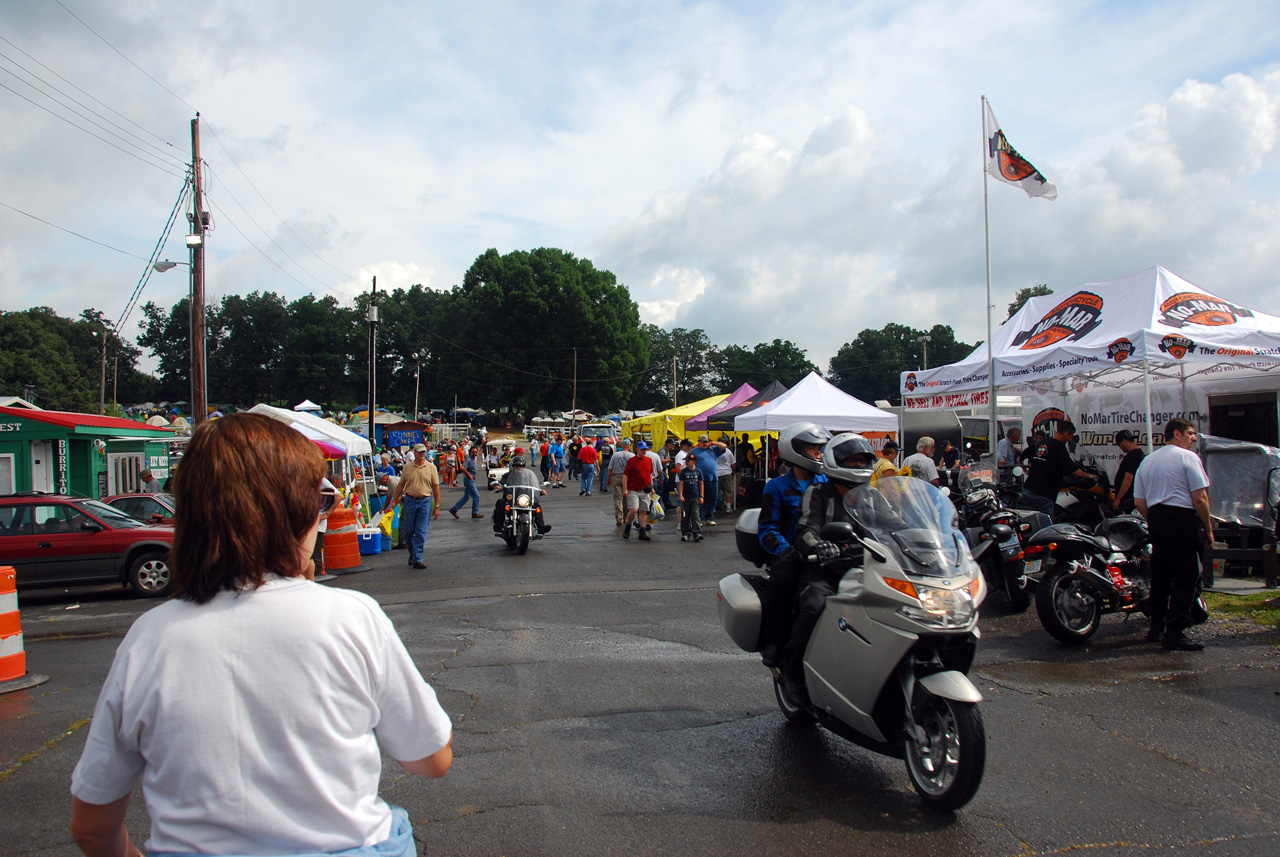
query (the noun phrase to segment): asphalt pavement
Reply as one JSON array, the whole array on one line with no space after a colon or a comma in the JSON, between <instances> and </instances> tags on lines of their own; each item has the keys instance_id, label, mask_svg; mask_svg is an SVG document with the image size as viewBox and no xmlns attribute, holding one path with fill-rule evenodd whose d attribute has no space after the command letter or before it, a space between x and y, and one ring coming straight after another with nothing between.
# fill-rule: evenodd
<instances>
[{"instance_id":1,"label":"asphalt pavement","mask_svg":"<svg viewBox=\"0 0 1280 857\"><path fill-rule=\"evenodd\" d=\"M715 585L724 574L751 569L736 555L730 519L706 530L703 543L680 543L672 521L655 524L653 541L621 540L606 494L580 498L574 486L551 491L545 503L552 532L518 557L490 532L493 495L483 494L482 521L443 515L431 526L424 571L408 568L405 550L367 557L367 571L337 576L323 585L361 589L380 601L455 723L455 766L443 781L410 776L387 760L381 785L385 799L408 808L423 853L445 855L1050 855L1079 851L1099 855L1276 855L1280 849L1280 639L1249 624L1214 619L1197 633L1209 643L1204 653L1166 652L1142 641L1143 626L1112 615L1086 647L1064 647L1045 634L1033 612L1010 616L989 602L982 614L983 637L974 671L989 743L985 780L973 803L951 816L923 810L900 761L875 755L819 729L788 727L776 709L768 676L756 657L737 650L717 624ZM66 832L69 775L83 746L88 718L120 637L149 604L113 587L63 592L23 592L21 606L30 669L51 681L0 698L0 855L72 855L78 853ZM136 842L145 841L149 821L137 791L127 820ZM446 508L461 493L445 491Z\"/></svg>"}]
</instances>

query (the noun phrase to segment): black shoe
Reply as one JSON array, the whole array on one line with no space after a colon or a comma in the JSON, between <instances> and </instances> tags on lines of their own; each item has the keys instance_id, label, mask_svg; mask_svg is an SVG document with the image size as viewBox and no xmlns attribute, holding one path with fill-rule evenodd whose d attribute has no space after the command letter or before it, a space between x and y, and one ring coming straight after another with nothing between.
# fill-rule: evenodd
<instances>
[{"instance_id":1,"label":"black shoe","mask_svg":"<svg viewBox=\"0 0 1280 857\"><path fill-rule=\"evenodd\" d=\"M450 508L449 511L452 516L456 519L460 518L459 517L458 512L456 508Z\"/></svg>"},{"instance_id":2,"label":"black shoe","mask_svg":"<svg viewBox=\"0 0 1280 857\"><path fill-rule=\"evenodd\" d=\"M1166 632L1161 641L1162 648L1169 650L1192 651L1202 651L1205 647L1203 643L1186 637L1180 630L1179 632Z\"/></svg>"},{"instance_id":3,"label":"black shoe","mask_svg":"<svg viewBox=\"0 0 1280 857\"><path fill-rule=\"evenodd\" d=\"M403 543L400 543L393 545L393 550L405 549L406 545Z\"/></svg>"},{"instance_id":4,"label":"black shoe","mask_svg":"<svg viewBox=\"0 0 1280 857\"><path fill-rule=\"evenodd\" d=\"M542 525L537 528L539 534L545 534L551 531L552 527L551 525Z\"/></svg>"},{"instance_id":5,"label":"black shoe","mask_svg":"<svg viewBox=\"0 0 1280 857\"><path fill-rule=\"evenodd\" d=\"M807 690L802 683L794 680L788 676L782 676L782 688L788 700L797 707L802 708L809 707L810 701Z\"/></svg>"},{"instance_id":6,"label":"black shoe","mask_svg":"<svg viewBox=\"0 0 1280 857\"><path fill-rule=\"evenodd\" d=\"M425 569L426 565L421 561L417 561L412 564L413 569Z\"/></svg>"},{"instance_id":7,"label":"black shoe","mask_svg":"<svg viewBox=\"0 0 1280 857\"><path fill-rule=\"evenodd\" d=\"M579 495L580 496L584 496L586 492L584 491L586 490L580 490Z\"/></svg>"},{"instance_id":8,"label":"black shoe","mask_svg":"<svg viewBox=\"0 0 1280 857\"><path fill-rule=\"evenodd\" d=\"M779 646L773 643L765 645L761 651L761 656L763 665L770 668L782 666L782 658Z\"/></svg>"},{"instance_id":9,"label":"black shoe","mask_svg":"<svg viewBox=\"0 0 1280 857\"><path fill-rule=\"evenodd\" d=\"M696 542L702 542L704 537L700 534L697 534L694 538L695 543Z\"/></svg>"},{"instance_id":10,"label":"black shoe","mask_svg":"<svg viewBox=\"0 0 1280 857\"><path fill-rule=\"evenodd\" d=\"M641 530L638 535L638 540L643 541L651 541L651 537L648 535L647 530Z\"/></svg>"},{"instance_id":11,"label":"black shoe","mask_svg":"<svg viewBox=\"0 0 1280 857\"><path fill-rule=\"evenodd\" d=\"M632 527L631 523L627 523L624 527L623 534L623 539L629 539Z\"/></svg>"},{"instance_id":12,"label":"black shoe","mask_svg":"<svg viewBox=\"0 0 1280 857\"><path fill-rule=\"evenodd\" d=\"M1148 642L1155 643L1161 642L1164 635L1163 625L1157 625L1153 624L1147 632L1144 639Z\"/></svg>"}]
</instances>

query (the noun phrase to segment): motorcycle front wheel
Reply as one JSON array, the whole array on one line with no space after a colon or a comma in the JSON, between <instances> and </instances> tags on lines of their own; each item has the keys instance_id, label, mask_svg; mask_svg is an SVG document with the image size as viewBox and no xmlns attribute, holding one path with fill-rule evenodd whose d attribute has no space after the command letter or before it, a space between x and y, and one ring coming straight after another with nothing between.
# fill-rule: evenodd
<instances>
[{"instance_id":1,"label":"motorcycle front wheel","mask_svg":"<svg viewBox=\"0 0 1280 857\"><path fill-rule=\"evenodd\" d=\"M1072 572L1076 564L1072 561L1061 565L1056 565L1048 571L1038 584L1035 598L1037 613L1046 631L1057 640L1070 644L1082 644L1092 637L1100 625L1101 607L1099 600Z\"/></svg>"},{"instance_id":2,"label":"motorcycle front wheel","mask_svg":"<svg viewBox=\"0 0 1280 857\"><path fill-rule=\"evenodd\" d=\"M923 733L923 741L917 741L908 729L904 738L905 760L908 774L914 787L926 805L934 809L951 812L967 804L978 791L985 769L986 740L984 726L976 704L934 696L928 701L920 715L917 725Z\"/></svg>"},{"instance_id":3,"label":"motorcycle front wheel","mask_svg":"<svg viewBox=\"0 0 1280 857\"><path fill-rule=\"evenodd\" d=\"M515 548L518 555L525 555L528 549L530 538L528 531L523 528L516 538Z\"/></svg>"}]
</instances>

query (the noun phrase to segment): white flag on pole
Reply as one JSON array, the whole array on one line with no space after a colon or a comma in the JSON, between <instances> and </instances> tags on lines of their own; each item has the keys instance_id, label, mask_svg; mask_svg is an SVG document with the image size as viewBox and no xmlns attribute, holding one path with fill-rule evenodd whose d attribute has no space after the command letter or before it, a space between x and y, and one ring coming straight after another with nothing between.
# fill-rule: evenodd
<instances>
[{"instance_id":1,"label":"white flag on pole","mask_svg":"<svg viewBox=\"0 0 1280 857\"><path fill-rule=\"evenodd\" d=\"M988 103L984 101L986 127L984 133L987 140L987 169L989 174L1006 183L1020 187L1030 196L1053 200L1057 198L1057 188L1010 145Z\"/></svg>"}]
</instances>

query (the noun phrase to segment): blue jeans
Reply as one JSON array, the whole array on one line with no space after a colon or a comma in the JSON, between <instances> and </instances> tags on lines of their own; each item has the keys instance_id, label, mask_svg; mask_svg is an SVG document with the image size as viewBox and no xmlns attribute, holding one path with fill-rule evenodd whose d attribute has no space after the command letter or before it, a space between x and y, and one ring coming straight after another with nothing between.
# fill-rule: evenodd
<instances>
[{"instance_id":1,"label":"blue jeans","mask_svg":"<svg viewBox=\"0 0 1280 857\"><path fill-rule=\"evenodd\" d=\"M701 471L704 485L704 494L701 509L701 520L708 521L713 520L716 508L718 492L717 487L718 481L714 472Z\"/></svg>"},{"instance_id":2,"label":"blue jeans","mask_svg":"<svg viewBox=\"0 0 1280 857\"><path fill-rule=\"evenodd\" d=\"M464 477L464 494L452 508L455 512L461 509L467 502L470 498L472 505L472 516L479 515L480 497L475 480Z\"/></svg>"},{"instance_id":3,"label":"blue jeans","mask_svg":"<svg viewBox=\"0 0 1280 857\"><path fill-rule=\"evenodd\" d=\"M433 499L430 495L423 498L415 498L405 495L402 499L402 510L400 527L410 554L409 562L421 562L431 519Z\"/></svg>"},{"instance_id":4,"label":"blue jeans","mask_svg":"<svg viewBox=\"0 0 1280 857\"><path fill-rule=\"evenodd\" d=\"M581 463L581 490L585 492L590 497L594 485L595 469L595 465L591 463Z\"/></svg>"}]
</instances>

